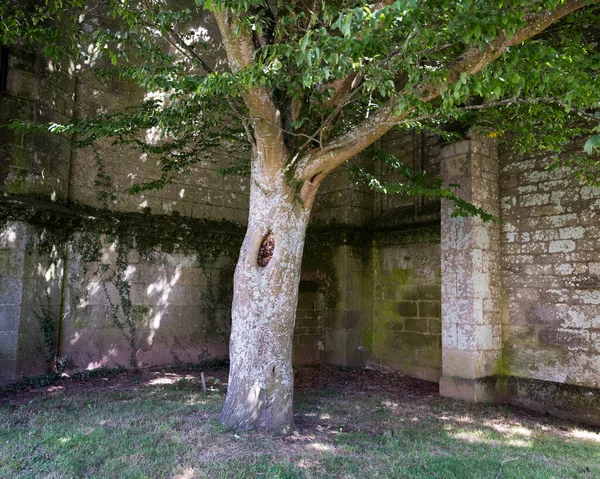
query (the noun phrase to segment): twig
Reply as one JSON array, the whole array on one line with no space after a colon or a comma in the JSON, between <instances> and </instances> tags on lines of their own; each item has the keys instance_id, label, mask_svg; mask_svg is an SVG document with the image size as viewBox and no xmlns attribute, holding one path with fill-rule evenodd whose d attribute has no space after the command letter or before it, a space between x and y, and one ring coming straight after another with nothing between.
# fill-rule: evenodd
<instances>
[{"instance_id":1,"label":"twig","mask_svg":"<svg viewBox=\"0 0 600 479\"><path fill-rule=\"evenodd\" d=\"M201 380L203 392L204 393L206 394L207 391L205 379L204 372L202 372L200 373L201 377Z\"/></svg>"},{"instance_id":2,"label":"twig","mask_svg":"<svg viewBox=\"0 0 600 479\"><path fill-rule=\"evenodd\" d=\"M506 464L517 460L521 458L521 456L517 456L517 457L505 460L500 462L499 466L499 470L496 476L495 475L495 479L498 479L502 473L503 467Z\"/></svg>"}]
</instances>

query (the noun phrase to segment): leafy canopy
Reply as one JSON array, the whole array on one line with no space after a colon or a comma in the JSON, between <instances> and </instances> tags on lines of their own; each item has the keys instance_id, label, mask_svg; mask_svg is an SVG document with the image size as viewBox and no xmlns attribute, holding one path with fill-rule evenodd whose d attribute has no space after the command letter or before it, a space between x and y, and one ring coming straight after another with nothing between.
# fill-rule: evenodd
<instances>
[{"instance_id":1,"label":"leafy canopy","mask_svg":"<svg viewBox=\"0 0 600 479\"><path fill-rule=\"evenodd\" d=\"M539 16L570 6L566 0L446 0L432 1L400 0L369 3L346 0L319 1L217 0L176 1L158 0L51 0L28 2L10 0L0 5L0 44L28 44L43 48L45 56L101 76L119 76L159 95L123 111L74 120L69 123L37 126L14 122L13 127L43 129L76 135L76 146L89 146L103 136L160 158L163 174L157 181L133 187L137 190L162 186L194 164L211 158L215 150L238 151L255 145L259 124L275 123L247 106L247 92L264 91L280 113L274 128L282 130L287 154L284 166L291 178L299 178L311 159L326 151L342 151L349 135L360 135L386 107L396 119L394 128L416 128L452 137L445 126L451 124L473 129L493 137L506 136L518 151L545 150L557 154L554 166L569 164L586 183L600 185L600 161L595 153L600 149L600 8L594 1L582 2L538 34L501 50L505 53L484 68L457 69L457 65L471 53L492 48L499 39L519 36ZM373 149L369 157L386 160L407 181L383 185L365 169L355 168L356 177L379 191L443 195L457 202L457 214L482 213L453 194ZM245 64L227 64L210 14L226 14L234 34L251 41L253 60ZM557 157L559 152L576 136L586 140L584 151L574 158ZM223 173L248 173L249 161L232 163ZM143 132L151 128L160 132L161 142L146 142Z\"/></svg>"}]
</instances>

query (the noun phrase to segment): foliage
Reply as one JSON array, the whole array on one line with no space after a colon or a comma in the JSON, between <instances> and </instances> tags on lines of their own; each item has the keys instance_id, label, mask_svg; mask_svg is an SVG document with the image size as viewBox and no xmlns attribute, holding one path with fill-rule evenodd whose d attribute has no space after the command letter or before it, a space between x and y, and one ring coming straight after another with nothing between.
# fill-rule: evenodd
<instances>
[{"instance_id":1,"label":"foliage","mask_svg":"<svg viewBox=\"0 0 600 479\"><path fill-rule=\"evenodd\" d=\"M480 216L484 222L498 220L483 209L460 198L455 191L442 187L442 181L438 179L434 181L429 181L425 172L416 173L410 168L392 155L387 155L381 151L372 149L368 151L371 160L378 160L391 167L393 171L401 175L406 180L402 182L389 182L383 183L363 167L359 165L354 165L348 168L357 183L363 183L374 191L386 194L401 194L413 196L436 197L445 198L450 200L457 206L452 214L453 217L475 215ZM450 188L459 188L460 185L450 184Z\"/></svg>"},{"instance_id":2,"label":"foliage","mask_svg":"<svg viewBox=\"0 0 600 479\"><path fill-rule=\"evenodd\" d=\"M51 373L55 370L56 350L56 329L58 322L52 310L49 294L46 297L46 304L41 304L41 311L34 311L34 315L37 317L43 337L44 345L44 356L46 363L46 373Z\"/></svg>"},{"instance_id":3,"label":"foliage","mask_svg":"<svg viewBox=\"0 0 600 479\"><path fill-rule=\"evenodd\" d=\"M132 81L153 94L141 103L119 111L74 120L64 124L36 125L15 121L13 128L40 129L76 135L74 146L90 146L103 136L161 160L161 177L132 187L132 192L161 187L196 163L210 161L217 151L240 157L240 163L224 168L224 173L249 173L246 151L254 144L259 126L270 119L255 117L244 96L263 88L279 111L288 154L286 168L292 177L299 175L303 159L348 147L344 134L355 132L360 136L374 116L392 105L396 124L429 131L455 121L493 136L507 135L519 151L540 149L559 153L573 137L584 137L587 160L574 166L582 181L598 183L600 136L598 130L600 55L598 49L600 10L595 1L555 20L546 31L503 49L497 59L484 68L456 68L470 53L486 51L500 39L520 35L539 15L569 7L570 2L558 0L383 1L372 4L357 1L295 2L256 0L213 0L171 3L163 0L111 0L95 3L78 0L48 0L42 5L27 6L18 0L11 0L0 6L1 25L0 44L30 43L43 46L46 56L64 61L65 57L98 75ZM231 16L234 31L241 37L251 35L254 47L252 62L232 68L224 68L222 58L215 58L215 39L206 34L206 10ZM420 175L406 171L411 186L378 186L378 191L445 196L454 201L459 197L440 186L414 182ZM148 141L142 133L149 130L156 132L157 141ZM459 203L457 214L477 212Z\"/></svg>"},{"instance_id":4,"label":"foliage","mask_svg":"<svg viewBox=\"0 0 600 479\"><path fill-rule=\"evenodd\" d=\"M137 334L137 326L133 316L133 305L131 299L131 286L128 275L128 257L129 249L127 243L133 240L122 235L113 239L113 243L116 247L116 258L114 266L106 262L102 262L97 270L94 274L98 276L110 308L113 324L120 330L127 342L130 352L130 365L133 369L138 367L136 355L138 339ZM109 284L117 291L119 302L115 302L112 298L109 289Z\"/></svg>"}]
</instances>

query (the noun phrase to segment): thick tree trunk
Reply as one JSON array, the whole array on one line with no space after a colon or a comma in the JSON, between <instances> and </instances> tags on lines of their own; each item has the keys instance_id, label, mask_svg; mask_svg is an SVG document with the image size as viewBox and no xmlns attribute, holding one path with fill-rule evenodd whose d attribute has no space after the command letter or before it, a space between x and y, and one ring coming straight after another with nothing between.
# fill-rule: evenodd
<instances>
[{"instance_id":1,"label":"thick tree trunk","mask_svg":"<svg viewBox=\"0 0 600 479\"><path fill-rule=\"evenodd\" d=\"M293 429L292 401L293 397L292 343L297 303L301 264L306 228L309 217L309 207L298 200L294 192L287 184L282 174L273 181L269 181L268 190L260 186L256 180L252 179L248 229L241 250L234 277L234 295L232 309L232 327L230 343L230 370L226 401L220 417L221 423L235 430L265 430L273 434L286 434Z\"/></svg>"}]
</instances>

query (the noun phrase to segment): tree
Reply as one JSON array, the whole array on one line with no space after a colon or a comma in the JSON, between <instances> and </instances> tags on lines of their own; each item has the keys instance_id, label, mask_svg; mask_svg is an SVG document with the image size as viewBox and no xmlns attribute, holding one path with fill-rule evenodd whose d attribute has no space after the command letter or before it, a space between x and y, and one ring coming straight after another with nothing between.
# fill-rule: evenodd
<instances>
[{"instance_id":1,"label":"tree","mask_svg":"<svg viewBox=\"0 0 600 479\"><path fill-rule=\"evenodd\" d=\"M227 395L221 417L222 423L237 430L264 429L281 434L293 428L292 409L293 380L291 347L305 234L310 212L320 184L330 173L358 154L390 162L406 178L403 183L383 184L361 167L353 168L358 180L379 191L443 196L455 202L457 214L478 214L490 220L486 212L463 201L452 191L374 150L373 143L392 128L429 129L445 135L444 124L464 124L493 136L509 135L515 148L558 151L575 136L587 137L586 154L568 160L584 180L599 184L598 160L592 154L599 145L600 92L598 47L600 10L597 0L482 0L452 1L378 0L374 3L350 1L207 0L183 6L166 0L107 0L100 2L116 28L96 28L86 22L96 9L82 0L48 0L41 6L24 6L11 2L0 7L3 43L28 42L45 46L45 55L86 60L90 52L79 45L92 43L95 56L109 56L114 67L99 73L130 79L147 89L167 92L165 99L147 101L119 113L75 120L67 124L43 126L53 132L77 134L77 146L89 146L101 137L112 137L116 143L132 145L161 159L164 174L155 181L133 187L133 192L162 186L193 164L205 160L209 150L248 147L249 163L233 163L225 173L249 171L251 184L248 227L235 272L230 351L231 369ZM224 67L207 59L207 40L199 36L194 20L211 11L218 26L229 64ZM145 143L141 130L157 126L164 135L160 145ZM40 128L17 122L15 128Z\"/></svg>"}]
</instances>

